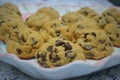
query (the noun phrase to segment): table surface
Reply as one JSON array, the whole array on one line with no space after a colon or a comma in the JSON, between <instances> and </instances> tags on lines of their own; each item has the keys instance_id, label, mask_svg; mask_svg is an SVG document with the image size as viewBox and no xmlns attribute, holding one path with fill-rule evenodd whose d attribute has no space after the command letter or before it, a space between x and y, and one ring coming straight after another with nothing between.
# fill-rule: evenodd
<instances>
[{"instance_id":1,"label":"table surface","mask_svg":"<svg viewBox=\"0 0 120 80\"><path fill-rule=\"evenodd\" d=\"M42 6L43 7L45 5L45 6L51 6L52 5L53 6L53 5L58 5L59 2L59 5L69 5L69 6L81 5L81 7L85 7L85 6L92 6L93 8L96 8L97 5L97 8L106 8L112 5L110 2L108 2L107 0L77 0L75 1L75 0L72 1L72 0L69 2L69 0L23 0L22 2L21 0L0 0L0 4L3 4L5 2L9 1L14 3L20 7L20 10L22 10L22 13L27 13L27 12L34 12L36 8L37 9L35 6L30 6L25 4L37 4L38 5L39 4L39 6ZM120 80L120 64L119 65L114 66L108 69L106 69L101 71L95 72L95 73L92 73L84 76L81 76L82 77L72 78L72 79L69 79L69 80ZM20 71L21 71L14 67L15 67L6 63L0 61L0 80L38 80L38 79L33 78L27 75L28 75ZM34 9L31 9L31 8L34 8ZM22 8L21 5L22 5ZM30 10L29 10L30 7ZM29 11L32 10L32 11ZM68 79L65 79L68 80ZM101 4L102 4L102 5ZM72 10L72 9L71 9Z\"/></svg>"}]
</instances>

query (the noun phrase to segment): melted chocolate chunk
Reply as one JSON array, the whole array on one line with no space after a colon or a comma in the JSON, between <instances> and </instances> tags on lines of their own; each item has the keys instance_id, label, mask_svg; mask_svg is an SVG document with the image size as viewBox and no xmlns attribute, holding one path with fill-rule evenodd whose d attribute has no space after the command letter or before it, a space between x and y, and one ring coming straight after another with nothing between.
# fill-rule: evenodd
<instances>
[{"instance_id":1,"label":"melted chocolate chunk","mask_svg":"<svg viewBox=\"0 0 120 80\"><path fill-rule=\"evenodd\" d=\"M40 56L42 61L44 61L42 62L46 61L46 54L43 55L42 53Z\"/></svg>"},{"instance_id":2,"label":"melted chocolate chunk","mask_svg":"<svg viewBox=\"0 0 120 80\"><path fill-rule=\"evenodd\" d=\"M16 50L18 54L21 54L22 52L22 50L17 48Z\"/></svg>"},{"instance_id":3,"label":"melted chocolate chunk","mask_svg":"<svg viewBox=\"0 0 120 80\"><path fill-rule=\"evenodd\" d=\"M53 51L53 46L48 46L47 51L52 53Z\"/></svg>"},{"instance_id":4,"label":"melted chocolate chunk","mask_svg":"<svg viewBox=\"0 0 120 80\"><path fill-rule=\"evenodd\" d=\"M22 41L25 42L26 42L25 38L24 37L24 33L21 37Z\"/></svg>"},{"instance_id":5,"label":"melted chocolate chunk","mask_svg":"<svg viewBox=\"0 0 120 80\"><path fill-rule=\"evenodd\" d=\"M116 37L119 37L119 33L116 33Z\"/></svg>"},{"instance_id":6,"label":"melted chocolate chunk","mask_svg":"<svg viewBox=\"0 0 120 80\"><path fill-rule=\"evenodd\" d=\"M73 49L72 48L72 47L69 42L66 42L63 47L65 47L65 51Z\"/></svg>"},{"instance_id":7,"label":"melted chocolate chunk","mask_svg":"<svg viewBox=\"0 0 120 80\"><path fill-rule=\"evenodd\" d=\"M15 29L17 28L17 27L16 25L11 28Z\"/></svg>"},{"instance_id":8,"label":"melted chocolate chunk","mask_svg":"<svg viewBox=\"0 0 120 80\"><path fill-rule=\"evenodd\" d=\"M60 60L60 59L57 54L51 54L53 53L49 54L49 57L50 61L54 63L55 62L59 60Z\"/></svg>"},{"instance_id":9,"label":"melted chocolate chunk","mask_svg":"<svg viewBox=\"0 0 120 80\"><path fill-rule=\"evenodd\" d=\"M85 39L89 33L85 33L84 36Z\"/></svg>"},{"instance_id":10,"label":"melted chocolate chunk","mask_svg":"<svg viewBox=\"0 0 120 80\"><path fill-rule=\"evenodd\" d=\"M100 43L104 44L105 42L105 40L99 40Z\"/></svg>"},{"instance_id":11,"label":"melted chocolate chunk","mask_svg":"<svg viewBox=\"0 0 120 80\"><path fill-rule=\"evenodd\" d=\"M55 47L54 52L57 53L58 53L58 51Z\"/></svg>"},{"instance_id":12,"label":"melted chocolate chunk","mask_svg":"<svg viewBox=\"0 0 120 80\"><path fill-rule=\"evenodd\" d=\"M84 48L87 50L91 50L93 47L90 45L86 45Z\"/></svg>"},{"instance_id":13,"label":"melted chocolate chunk","mask_svg":"<svg viewBox=\"0 0 120 80\"><path fill-rule=\"evenodd\" d=\"M56 40L56 46L63 46L61 45L65 44L65 42L61 40Z\"/></svg>"},{"instance_id":14,"label":"melted chocolate chunk","mask_svg":"<svg viewBox=\"0 0 120 80\"><path fill-rule=\"evenodd\" d=\"M1 28L1 24L6 21L0 21L0 26Z\"/></svg>"},{"instance_id":15,"label":"melted chocolate chunk","mask_svg":"<svg viewBox=\"0 0 120 80\"><path fill-rule=\"evenodd\" d=\"M111 41L114 41L114 39L110 37L109 37Z\"/></svg>"},{"instance_id":16,"label":"melted chocolate chunk","mask_svg":"<svg viewBox=\"0 0 120 80\"><path fill-rule=\"evenodd\" d=\"M38 60L39 56L40 58L39 49L36 54L37 54L36 57Z\"/></svg>"},{"instance_id":17,"label":"melted chocolate chunk","mask_svg":"<svg viewBox=\"0 0 120 80\"><path fill-rule=\"evenodd\" d=\"M96 37L96 33L92 32L92 34L95 38Z\"/></svg>"},{"instance_id":18,"label":"melted chocolate chunk","mask_svg":"<svg viewBox=\"0 0 120 80\"><path fill-rule=\"evenodd\" d=\"M63 66L61 64L57 64L53 65L56 67Z\"/></svg>"},{"instance_id":19,"label":"melted chocolate chunk","mask_svg":"<svg viewBox=\"0 0 120 80\"><path fill-rule=\"evenodd\" d=\"M56 31L56 36L60 36L60 31Z\"/></svg>"},{"instance_id":20,"label":"melted chocolate chunk","mask_svg":"<svg viewBox=\"0 0 120 80\"><path fill-rule=\"evenodd\" d=\"M88 14L88 12L84 11L82 14L85 16L89 15Z\"/></svg>"},{"instance_id":21,"label":"melted chocolate chunk","mask_svg":"<svg viewBox=\"0 0 120 80\"><path fill-rule=\"evenodd\" d=\"M76 28L80 29L84 29L83 28L80 24L76 26L78 27Z\"/></svg>"},{"instance_id":22,"label":"melted chocolate chunk","mask_svg":"<svg viewBox=\"0 0 120 80\"><path fill-rule=\"evenodd\" d=\"M89 57L94 57L94 54L91 52L87 54Z\"/></svg>"}]
</instances>

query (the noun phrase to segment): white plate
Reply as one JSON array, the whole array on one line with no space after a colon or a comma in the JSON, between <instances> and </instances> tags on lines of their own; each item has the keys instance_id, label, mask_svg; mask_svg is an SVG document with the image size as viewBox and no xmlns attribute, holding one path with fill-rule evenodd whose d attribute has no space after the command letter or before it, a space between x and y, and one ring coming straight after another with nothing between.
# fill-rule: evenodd
<instances>
[{"instance_id":1,"label":"white plate","mask_svg":"<svg viewBox=\"0 0 120 80\"><path fill-rule=\"evenodd\" d=\"M80 76L94 72L100 70L110 67L114 65L120 64L120 48L113 48L115 49L112 55L107 57L100 60L95 60L79 61L81 60L75 61L73 62L64 66L55 68L44 68L39 65L38 64L36 60L37 59L28 60L24 60L20 59L16 56L13 54L8 54L6 51L5 47L6 45L1 42L0 45L0 60L12 65L19 69L23 72L33 77L40 79L61 79L75 77Z\"/></svg>"}]
</instances>

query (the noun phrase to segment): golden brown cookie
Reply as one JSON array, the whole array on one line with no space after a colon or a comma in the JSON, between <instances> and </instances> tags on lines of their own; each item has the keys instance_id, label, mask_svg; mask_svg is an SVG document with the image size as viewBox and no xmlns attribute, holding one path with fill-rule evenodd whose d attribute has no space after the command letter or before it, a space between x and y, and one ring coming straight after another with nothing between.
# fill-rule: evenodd
<instances>
[{"instance_id":1,"label":"golden brown cookie","mask_svg":"<svg viewBox=\"0 0 120 80\"><path fill-rule=\"evenodd\" d=\"M46 7L38 9L36 13L42 14L40 13L48 15L51 19L58 19L60 15L59 15L58 11L51 7Z\"/></svg>"},{"instance_id":2,"label":"golden brown cookie","mask_svg":"<svg viewBox=\"0 0 120 80\"><path fill-rule=\"evenodd\" d=\"M29 28L24 25L25 26L17 25L12 27L11 27L8 38L6 42L6 46L8 53L12 53L18 56L19 58L26 59L34 58L35 57L35 53L38 48L41 47L42 44L44 44L44 42L40 34L37 32Z\"/></svg>"},{"instance_id":3,"label":"golden brown cookie","mask_svg":"<svg viewBox=\"0 0 120 80\"><path fill-rule=\"evenodd\" d=\"M109 8L102 13L102 14L105 18L108 23L111 23L120 24L120 11L113 7Z\"/></svg>"},{"instance_id":4,"label":"golden brown cookie","mask_svg":"<svg viewBox=\"0 0 120 80\"><path fill-rule=\"evenodd\" d=\"M65 40L58 38L53 38L51 39L46 43L42 45L36 53L36 57L38 62L42 67L49 68L62 66L77 60L85 60L85 56L83 55L83 51L81 47L79 45L71 43L70 41Z\"/></svg>"},{"instance_id":5,"label":"golden brown cookie","mask_svg":"<svg viewBox=\"0 0 120 80\"><path fill-rule=\"evenodd\" d=\"M104 29L112 42L115 47L120 47L120 25L114 24L115 23L111 23L107 24L104 28Z\"/></svg>"},{"instance_id":6,"label":"golden brown cookie","mask_svg":"<svg viewBox=\"0 0 120 80\"><path fill-rule=\"evenodd\" d=\"M20 16L21 16L21 13L19 9L15 4L8 2L4 3L1 7L2 8L10 10L12 12L14 12Z\"/></svg>"},{"instance_id":7,"label":"golden brown cookie","mask_svg":"<svg viewBox=\"0 0 120 80\"><path fill-rule=\"evenodd\" d=\"M79 14L76 12L69 12L65 14L64 14L61 19L62 19L62 21L66 24L70 24L71 23L72 24L78 21L78 20L82 20L84 17L84 16Z\"/></svg>"},{"instance_id":8,"label":"golden brown cookie","mask_svg":"<svg viewBox=\"0 0 120 80\"><path fill-rule=\"evenodd\" d=\"M83 16L91 18L99 14L94 10L93 9L88 7L85 7L80 9L76 12L79 14L82 14Z\"/></svg>"},{"instance_id":9,"label":"golden brown cookie","mask_svg":"<svg viewBox=\"0 0 120 80\"><path fill-rule=\"evenodd\" d=\"M9 17L6 19L0 19L0 40L4 41L5 43L9 32L9 30L10 28L15 26L18 25L25 25L23 21L20 19L16 19L18 18L14 19L16 18L12 19Z\"/></svg>"},{"instance_id":10,"label":"golden brown cookie","mask_svg":"<svg viewBox=\"0 0 120 80\"><path fill-rule=\"evenodd\" d=\"M42 28L45 23L46 25L46 22L48 22L52 19L50 17L45 14L42 14L36 13L32 15L26 19L26 23L28 24L28 27L32 28L34 30L38 31Z\"/></svg>"},{"instance_id":11,"label":"golden brown cookie","mask_svg":"<svg viewBox=\"0 0 120 80\"><path fill-rule=\"evenodd\" d=\"M76 42L78 44L83 48L84 54L87 59L100 59L105 57L111 55L114 50L113 45L112 47L112 43L107 35L104 30L97 30L91 29L93 30L89 29L85 29L83 30L79 33L79 37Z\"/></svg>"}]
</instances>

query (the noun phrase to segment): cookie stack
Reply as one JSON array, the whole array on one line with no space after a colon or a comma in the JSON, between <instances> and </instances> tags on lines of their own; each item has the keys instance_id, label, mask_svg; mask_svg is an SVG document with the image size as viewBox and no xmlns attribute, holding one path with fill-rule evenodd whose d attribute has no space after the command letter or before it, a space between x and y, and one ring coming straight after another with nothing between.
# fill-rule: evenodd
<instances>
[{"instance_id":1,"label":"cookie stack","mask_svg":"<svg viewBox=\"0 0 120 80\"><path fill-rule=\"evenodd\" d=\"M87 59L91 59L96 60L101 59L108 56L112 54L114 50L114 46L116 47L120 47L120 24L119 20L120 14L119 16L120 11L114 8L109 8L111 9L106 10L101 14L99 14L94 10L90 8L86 7L74 12L69 12L65 14L60 17L59 12L53 8L51 7L46 7L38 9L35 13L30 16L25 21L22 21L20 12L17 11L20 10L15 8L12 12L11 8L5 9L5 4L3 4L0 8L2 16L0 16L0 32L1 30L0 36L0 40L4 41L6 44L8 53L13 53L19 57L19 58L26 59L36 58L36 59L40 65L46 68L50 68L55 67L62 66L77 60L81 60L85 61ZM3 14L5 10L12 14L11 15L5 14ZM8 4L13 5L12 3L7 3L6 5Z\"/></svg>"}]
</instances>

